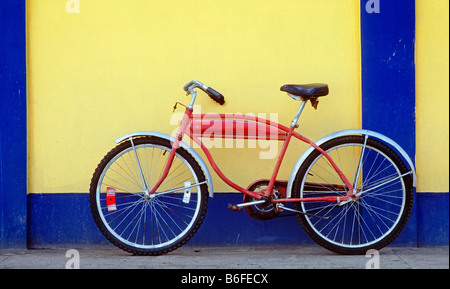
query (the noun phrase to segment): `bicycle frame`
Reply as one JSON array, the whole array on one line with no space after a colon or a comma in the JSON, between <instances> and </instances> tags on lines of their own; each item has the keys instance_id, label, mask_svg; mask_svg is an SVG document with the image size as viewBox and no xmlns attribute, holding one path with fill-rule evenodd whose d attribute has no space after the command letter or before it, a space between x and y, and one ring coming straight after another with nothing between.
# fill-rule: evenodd
<instances>
[{"instance_id":1,"label":"bicycle frame","mask_svg":"<svg viewBox=\"0 0 450 289\"><path fill-rule=\"evenodd\" d=\"M257 117L245 115L223 114L216 115L200 114L193 114L193 108L187 107L184 114L176 134L169 157L162 175L154 187L147 192L149 196L155 193L168 174L177 148L180 142L185 134L198 144L206 156L213 169L224 182L234 189L244 194L259 200L266 196L273 203L297 202L320 201L338 202L347 201L353 193L354 189L353 186L329 155L312 141L305 137L294 131L297 125L298 118L306 102L305 100L301 105L296 117L289 128L275 122L265 119ZM211 130L211 121L222 129L218 132L221 138L246 139L266 139L269 134L269 140L274 140L283 141L282 149L278 156L278 158L267 188L264 192L253 192L241 187L226 177L215 162L209 151L200 139L207 130ZM348 190L345 196L333 196L301 198L290 198L270 199L273 192L273 188L284 157L292 137L308 144L316 149L324 155L338 174Z\"/></svg>"}]
</instances>

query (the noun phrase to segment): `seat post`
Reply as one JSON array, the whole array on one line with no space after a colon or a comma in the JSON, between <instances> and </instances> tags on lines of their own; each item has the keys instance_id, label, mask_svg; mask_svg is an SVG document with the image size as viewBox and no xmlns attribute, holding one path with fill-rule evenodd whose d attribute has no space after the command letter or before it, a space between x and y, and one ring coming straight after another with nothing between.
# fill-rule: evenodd
<instances>
[{"instance_id":1,"label":"seat post","mask_svg":"<svg viewBox=\"0 0 450 289\"><path fill-rule=\"evenodd\" d=\"M297 128L299 127L298 120L305 106L307 101L306 100L302 100L302 101L298 110L293 121L291 123L291 127Z\"/></svg>"}]
</instances>

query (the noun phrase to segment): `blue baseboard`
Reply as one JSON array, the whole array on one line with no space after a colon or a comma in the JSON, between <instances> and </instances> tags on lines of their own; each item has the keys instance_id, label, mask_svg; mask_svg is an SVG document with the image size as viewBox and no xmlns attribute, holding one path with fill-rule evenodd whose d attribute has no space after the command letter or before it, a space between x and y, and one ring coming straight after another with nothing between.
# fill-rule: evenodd
<instances>
[{"instance_id":1,"label":"blue baseboard","mask_svg":"<svg viewBox=\"0 0 450 289\"><path fill-rule=\"evenodd\" d=\"M416 198L419 205L417 212L418 218L417 222L418 230L418 246L443 246L441 245L449 246L449 193L418 193Z\"/></svg>"},{"instance_id":2,"label":"blue baseboard","mask_svg":"<svg viewBox=\"0 0 450 289\"><path fill-rule=\"evenodd\" d=\"M297 246L314 244L299 225L295 217L278 218L266 221L259 221L242 212L233 212L227 208L229 203L238 203L242 201L242 195L234 193L218 193L210 199L206 217L204 223L188 245L205 246ZM28 194L28 214L29 218L28 233L28 248L78 247L111 246L97 228L92 218L89 205L89 195L84 193L63 193L59 194ZM410 222L400 236L392 245L396 246L449 246L449 209L448 194L419 193L416 201L417 211L417 221Z\"/></svg>"},{"instance_id":3,"label":"blue baseboard","mask_svg":"<svg viewBox=\"0 0 450 289\"><path fill-rule=\"evenodd\" d=\"M89 245L106 245L109 243L97 228L91 216L89 202L89 195L85 193L63 193L59 194L28 194L28 217L27 242L29 248L40 248L63 247L74 244L80 246Z\"/></svg>"}]
</instances>

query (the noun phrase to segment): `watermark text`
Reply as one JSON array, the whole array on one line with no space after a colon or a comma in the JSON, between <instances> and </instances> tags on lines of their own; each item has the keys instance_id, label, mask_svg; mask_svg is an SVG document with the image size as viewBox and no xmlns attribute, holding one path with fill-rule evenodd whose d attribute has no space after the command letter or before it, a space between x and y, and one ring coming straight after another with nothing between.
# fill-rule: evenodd
<instances>
[{"instance_id":1,"label":"watermark text","mask_svg":"<svg viewBox=\"0 0 450 289\"><path fill-rule=\"evenodd\" d=\"M78 250L74 249L69 249L68 251L67 249L65 256L70 259L66 262L65 269L80 269L80 255Z\"/></svg>"},{"instance_id":2,"label":"watermark text","mask_svg":"<svg viewBox=\"0 0 450 289\"><path fill-rule=\"evenodd\" d=\"M370 259L366 262L366 264L365 268L368 269L380 269L380 256L378 250L372 249L371 249L366 252L366 257Z\"/></svg>"},{"instance_id":3,"label":"watermark text","mask_svg":"<svg viewBox=\"0 0 450 289\"><path fill-rule=\"evenodd\" d=\"M80 0L68 0L66 3L65 8L67 13L71 14L76 13L80 13Z\"/></svg>"},{"instance_id":4,"label":"watermark text","mask_svg":"<svg viewBox=\"0 0 450 289\"><path fill-rule=\"evenodd\" d=\"M370 14L375 13L380 13L380 0L370 0L366 2L365 8L366 12Z\"/></svg>"},{"instance_id":5,"label":"watermark text","mask_svg":"<svg viewBox=\"0 0 450 289\"><path fill-rule=\"evenodd\" d=\"M192 120L188 128L191 135L197 138L201 138L201 142L207 149L214 148L243 148L247 145L247 148L260 148L259 159L274 159L278 154L278 141L282 140L286 137L286 133L278 128L278 113L259 113L256 115L252 113L248 113L244 115L240 113L226 114L214 114L216 113L201 114L201 105L194 105L194 111L199 112L193 115ZM178 126L183 117L184 113L178 112L173 114L170 120L171 125ZM201 148L197 142L185 139L192 148ZM175 137L178 131L178 127L172 131L171 135ZM268 120L272 125L267 124Z\"/></svg>"}]
</instances>

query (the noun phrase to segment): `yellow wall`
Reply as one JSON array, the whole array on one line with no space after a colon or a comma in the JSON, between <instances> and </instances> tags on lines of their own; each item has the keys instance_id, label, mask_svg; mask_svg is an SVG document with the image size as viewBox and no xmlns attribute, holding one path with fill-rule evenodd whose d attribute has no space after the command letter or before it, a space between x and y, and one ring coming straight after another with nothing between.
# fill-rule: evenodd
<instances>
[{"instance_id":1,"label":"yellow wall","mask_svg":"<svg viewBox=\"0 0 450 289\"><path fill-rule=\"evenodd\" d=\"M352 0L293 0L289 1L251 0L206 1L194 0L80 0L80 13L67 13L66 7L67 0L27 0L28 62L28 105L29 193L87 192L92 174L100 160L115 144L114 139L129 132L141 130L153 130L169 133L175 128L169 122L175 101L188 101L182 89L183 85L194 78L220 91L226 97L226 106L220 107L200 92L196 103L201 105L202 112L278 113L278 121L288 126L299 105L278 89L285 83L325 82L330 85L331 94L322 99L316 112L308 104L299 131L314 140L336 130L360 127L360 53L359 2ZM257 178L270 176L274 160L258 160L259 149L212 149L218 164L231 179L245 186ZM281 178L287 179L293 164L306 147L297 145L288 152L287 161L281 172ZM232 190L213 173L216 191L228 191Z\"/></svg>"},{"instance_id":2,"label":"yellow wall","mask_svg":"<svg viewBox=\"0 0 450 289\"><path fill-rule=\"evenodd\" d=\"M449 192L449 0L416 0L416 7L416 163L418 179L418 192Z\"/></svg>"}]
</instances>

